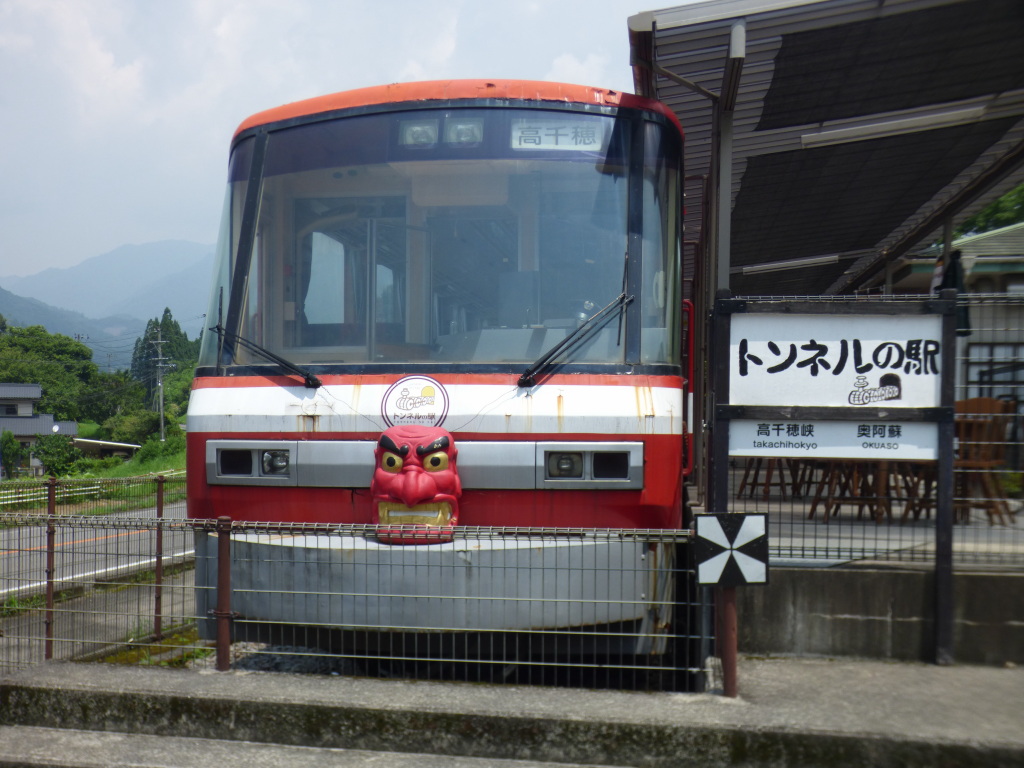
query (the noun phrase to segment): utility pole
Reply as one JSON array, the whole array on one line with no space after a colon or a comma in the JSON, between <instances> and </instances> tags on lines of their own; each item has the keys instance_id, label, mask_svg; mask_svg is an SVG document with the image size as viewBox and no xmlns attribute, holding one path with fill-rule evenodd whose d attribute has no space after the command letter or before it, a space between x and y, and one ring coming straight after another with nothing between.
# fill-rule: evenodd
<instances>
[{"instance_id":1,"label":"utility pole","mask_svg":"<svg viewBox=\"0 0 1024 768\"><path fill-rule=\"evenodd\" d=\"M168 359L162 355L162 346L165 342L162 338L162 329L158 329L158 339L150 342L156 345L157 352L153 359L156 363L158 382L159 409L160 419L160 438L161 442L165 442L164 392L163 383L163 374L164 368L169 367L163 362Z\"/></svg>"}]
</instances>

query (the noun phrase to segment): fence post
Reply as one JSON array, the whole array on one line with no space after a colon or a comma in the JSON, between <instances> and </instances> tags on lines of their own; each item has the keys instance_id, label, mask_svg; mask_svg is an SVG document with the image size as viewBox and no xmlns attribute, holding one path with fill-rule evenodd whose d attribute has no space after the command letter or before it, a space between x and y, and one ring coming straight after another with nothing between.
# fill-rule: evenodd
<instances>
[{"instance_id":1,"label":"fence post","mask_svg":"<svg viewBox=\"0 0 1024 768\"><path fill-rule=\"evenodd\" d=\"M738 637L736 603L736 587L719 587L718 594L719 624L718 629L719 656L722 665L723 689L724 696L735 699L738 695L737 661L738 657Z\"/></svg>"},{"instance_id":2,"label":"fence post","mask_svg":"<svg viewBox=\"0 0 1024 768\"><path fill-rule=\"evenodd\" d=\"M55 594L54 590L55 572L55 541L56 489L57 481L56 477L52 476L48 478L47 489L46 561L45 633L44 652L44 659L48 661L53 658L53 634Z\"/></svg>"},{"instance_id":3,"label":"fence post","mask_svg":"<svg viewBox=\"0 0 1024 768\"><path fill-rule=\"evenodd\" d=\"M956 349L956 290L943 289L940 296L949 306L942 319L942 349L940 389L940 401L945 411L945 417L937 423L938 451L936 467L936 527L934 571L935 605L934 635L935 639L935 662L940 665L954 664L955 598L953 564L954 483L955 393Z\"/></svg>"},{"instance_id":4,"label":"fence post","mask_svg":"<svg viewBox=\"0 0 1024 768\"><path fill-rule=\"evenodd\" d=\"M162 557L163 551L163 527L162 523L164 510L164 487L165 479L163 475L158 475L156 479L156 511L157 523L155 545L155 579L154 602L154 638L158 643L163 639L162 630L162 593L163 571Z\"/></svg>"},{"instance_id":5,"label":"fence post","mask_svg":"<svg viewBox=\"0 0 1024 768\"><path fill-rule=\"evenodd\" d=\"M216 528L217 536L217 604L213 613L216 619L216 671L229 671L230 665L231 621L232 617L231 606L231 579L230 546L231 519L225 515L217 518Z\"/></svg>"}]
</instances>

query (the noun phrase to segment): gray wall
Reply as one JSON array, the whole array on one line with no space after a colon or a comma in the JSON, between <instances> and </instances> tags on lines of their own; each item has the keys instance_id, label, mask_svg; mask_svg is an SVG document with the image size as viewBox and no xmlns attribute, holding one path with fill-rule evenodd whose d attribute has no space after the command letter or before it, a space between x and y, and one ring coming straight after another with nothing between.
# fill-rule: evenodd
<instances>
[{"instance_id":1,"label":"gray wall","mask_svg":"<svg viewBox=\"0 0 1024 768\"><path fill-rule=\"evenodd\" d=\"M852 656L881 659L934 661L933 619L934 591L932 570L871 569L856 567L823 569L772 568L769 585L738 588L737 593L739 645L740 653L842 656ZM1007 663L1024 664L1024 573L977 573L956 573L955 578L954 654L956 662L1001 665Z\"/></svg>"}]
</instances>

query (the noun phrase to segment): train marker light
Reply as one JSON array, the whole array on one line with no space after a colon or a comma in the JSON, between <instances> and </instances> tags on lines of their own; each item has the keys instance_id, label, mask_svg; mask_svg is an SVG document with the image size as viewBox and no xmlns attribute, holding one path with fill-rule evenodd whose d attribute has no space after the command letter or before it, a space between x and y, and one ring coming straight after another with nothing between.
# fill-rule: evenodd
<instances>
[{"instance_id":1,"label":"train marker light","mask_svg":"<svg viewBox=\"0 0 1024 768\"><path fill-rule=\"evenodd\" d=\"M460 118L456 119L449 119L445 121L445 128L444 139L446 144L461 146L478 146L483 140L483 118Z\"/></svg>"},{"instance_id":2,"label":"train marker light","mask_svg":"<svg viewBox=\"0 0 1024 768\"><path fill-rule=\"evenodd\" d=\"M438 140L438 119L421 119L419 120L407 120L401 121L400 126L399 142L401 146L416 148L427 148L435 146Z\"/></svg>"}]
</instances>

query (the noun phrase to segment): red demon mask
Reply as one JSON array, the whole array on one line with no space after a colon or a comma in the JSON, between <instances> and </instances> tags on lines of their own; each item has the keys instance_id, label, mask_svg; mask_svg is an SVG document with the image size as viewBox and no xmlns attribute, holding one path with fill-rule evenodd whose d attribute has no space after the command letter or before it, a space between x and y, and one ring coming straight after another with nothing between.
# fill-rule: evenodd
<instances>
[{"instance_id":1,"label":"red demon mask","mask_svg":"<svg viewBox=\"0 0 1024 768\"><path fill-rule=\"evenodd\" d=\"M373 500L373 519L378 528L377 537L388 544L434 543L452 539L451 528L457 525L461 487L456 465L457 450L452 435L442 428L408 425L391 427L382 434L375 450L376 464L370 490ZM389 526L415 526L411 528L389 528Z\"/></svg>"}]
</instances>

